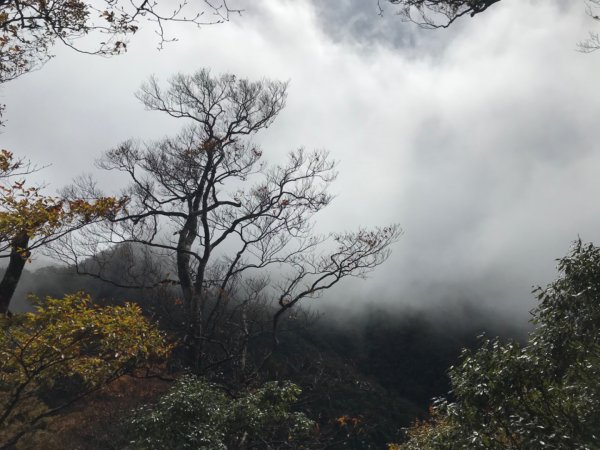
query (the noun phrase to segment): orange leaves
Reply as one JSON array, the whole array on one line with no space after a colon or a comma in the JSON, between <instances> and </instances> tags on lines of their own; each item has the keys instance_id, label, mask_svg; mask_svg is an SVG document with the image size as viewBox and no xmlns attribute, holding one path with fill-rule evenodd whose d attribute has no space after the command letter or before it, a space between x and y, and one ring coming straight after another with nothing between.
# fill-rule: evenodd
<instances>
[{"instance_id":1,"label":"orange leaves","mask_svg":"<svg viewBox=\"0 0 600 450\"><path fill-rule=\"evenodd\" d=\"M361 424L362 422L361 418L357 417L352 417L347 415L343 415L335 419L335 422L341 427L350 427L355 428Z\"/></svg>"},{"instance_id":2,"label":"orange leaves","mask_svg":"<svg viewBox=\"0 0 600 450\"><path fill-rule=\"evenodd\" d=\"M0 152L0 176L5 176L14 170L19 169L22 165L22 161L13 161L13 153L7 150L3 149Z\"/></svg>"}]
</instances>

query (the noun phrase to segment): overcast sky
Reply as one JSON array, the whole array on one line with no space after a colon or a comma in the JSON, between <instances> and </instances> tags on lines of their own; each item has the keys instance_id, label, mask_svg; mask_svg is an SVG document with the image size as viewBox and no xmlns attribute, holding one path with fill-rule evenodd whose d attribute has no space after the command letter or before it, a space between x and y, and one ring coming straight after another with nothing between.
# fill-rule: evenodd
<instances>
[{"instance_id":1,"label":"overcast sky","mask_svg":"<svg viewBox=\"0 0 600 450\"><path fill-rule=\"evenodd\" d=\"M319 229L324 231L398 222L405 231L390 260L366 281L351 282L323 300L339 306L343 299L354 304L365 300L398 307L409 305L434 306L463 299L492 305L495 312L524 322L532 303L530 291L533 284L545 284L555 277L555 259L565 254L574 238L600 242L600 152L598 138L600 54L578 54L576 45L594 25L580 1L504 0L473 20L466 19L450 30L424 31L402 22L389 7L380 18L375 0L317 1L256 0L238 3L246 13L226 24L196 29L170 28L180 41L159 52L152 31L147 28L133 39L128 54L110 59L90 57L59 48L56 57L41 70L6 84L0 94L7 108L2 146L41 164L52 164L42 174L50 190L58 189L79 173L90 172L103 179L92 163L104 151L128 138L154 139L175 132L184 123L145 110L132 94L151 73L164 80L177 71L188 73L207 66L215 73L230 72L249 78L266 77L291 81L288 105L274 125L256 138L268 159L275 160L298 146L328 149L339 162L340 175L332 190L338 198L319 218ZM106 187L118 185L116 180L103 178Z\"/></svg>"}]
</instances>

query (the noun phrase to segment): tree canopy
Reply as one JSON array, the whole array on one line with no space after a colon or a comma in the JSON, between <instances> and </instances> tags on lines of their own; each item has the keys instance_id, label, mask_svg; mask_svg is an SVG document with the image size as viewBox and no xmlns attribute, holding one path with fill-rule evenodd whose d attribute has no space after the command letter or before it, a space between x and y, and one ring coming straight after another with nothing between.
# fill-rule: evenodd
<instances>
[{"instance_id":1,"label":"tree canopy","mask_svg":"<svg viewBox=\"0 0 600 450\"><path fill-rule=\"evenodd\" d=\"M127 202L127 198L99 197L90 202L81 198L67 199L42 195L40 187L28 185L23 177L29 175L36 170L29 162L14 157L13 153L6 150L0 150L0 258L9 258L9 263L0 282L0 314L8 313L11 300L25 265L33 251L69 233L104 217L115 215Z\"/></svg>"},{"instance_id":2,"label":"tree canopy","mask_svg":"<svg viewBox=\"0 0 600 450\"><path fill-rule=\"evenodd\" d=\"M131 449L196 449L223 450L236 448L295 449L312 448L304 445L316 431L316 424L302 413L293 411L292 407L296 402L301 391L299 387L289 382L269 382L258 388L231 397L217 385L191 376L185 376L178 380L169 393L162 397L156 404L143 406L134 412L130 420Z\"/></svg>"},{"instance_id":3,"label":"tree canopy","mask_svg":"<svg viewBox=\"0 0 600 450\"><path fill-rule=\"evenodd\" d=\"M36 312L17 315L0 323L0 449L9 448L30 431L42 425L44 421L85 396L127 373L162 361L170 350L163 333L159 331L141 315L141 309L136 305L112 306L101 308L93 305L90 296L83 293L75 293L60 299L50 298L37 301Z\"/></svg>"},{"instance_id":4,"label":"tree canopy","mask_svg":"<svg viewBox=\"0 0 600 450\"><path fill-rule=\"evenodd\" d=\"M465 351L459 364L450 370L453 397L457 400L437 399L431 410L432 420L416 424L409 432L410 439L403 449L454 449L458 448L515 449L595 449L600 438L600 387L598 380L600 373L600 247L578 241L569 255L559 261L560 278L543 289L539 288L535 291L540 304L533 312L534 327L525 346L513 341L504 343L497 339L483 339L480 348L474 352Z\"/></svg>"}]
</instances>

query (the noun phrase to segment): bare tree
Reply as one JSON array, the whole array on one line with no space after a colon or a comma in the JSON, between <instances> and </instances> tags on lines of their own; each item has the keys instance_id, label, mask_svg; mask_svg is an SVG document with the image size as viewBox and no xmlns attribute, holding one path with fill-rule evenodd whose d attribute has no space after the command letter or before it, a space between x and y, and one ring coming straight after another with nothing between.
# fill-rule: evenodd
<instances>
[{"instance_id":1,"label":"bare tree","mask_svg":"<svg viewBox=\"0 0 600 450\"><path fill-rule=\"evenodd\" d=\"M130 200L127 213L118 215L103 228L97 227L54 248L62 259L76 264L82 247L88 245L90 257L100 247L128 243L141 243L174 259L176 278L165 275L160 281L179 284L185 308L190 364L197 370L208 363L203 358L205 343L214 343L218 317L227 310L230 318L235 317L241 339L238 355L244 360L250 335L248 326L257 322L249 316L248 302L272 305L270 330L275 337L281 319L304 298L315 298L347 276L363 276L383 262L389 256L389 247L401 234L398 226L320 236L313 233L313 216L329 204L332 198L326 189L336 176L335 164L325 151L308 152L302 149L290 152L284 164L270 166L262 161L263 152L248 139L272 123L285 104L287 84L268 80L253 82L230 75L214 77L205 69L190 76L176 75L164 90L153 77L137 94L148 109L162 111L174 117L187 119L190 123L178 136L147 144L129 141L106 153L100 162L101 168L123 172L131 183L124 193ZM102 195L80 183L78 195L97 196ZM237 297L236 307L228 310L223 307ZM224 350L226 360L233 356Z\"/></svg>"}]
</instances>

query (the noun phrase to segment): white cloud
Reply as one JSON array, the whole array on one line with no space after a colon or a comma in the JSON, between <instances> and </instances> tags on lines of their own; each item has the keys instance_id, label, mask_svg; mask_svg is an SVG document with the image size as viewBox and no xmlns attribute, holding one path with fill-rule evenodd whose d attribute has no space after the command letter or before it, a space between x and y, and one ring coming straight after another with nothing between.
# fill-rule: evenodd
<instances>
[{"instance_id":1,"label":"white cloud","mask_svg":"<svg viewBox=\"0 0 600 450\"><path fill-rule=\"evenodd\" d=\"M135 39L128 55L108 60L82 56L62 49L44 69L6 85L3 95L9 119L2 145L52 166L43 175L56 188L78 173L91 170L91 162L104 150L129 137L156 138L177 130L179 122L144 111L131 94L151 72L164 79L171 73L209 67L216 72L232 71L243 76L291 79L288 106L277 122L258 139L271 160L296 147L327 148L341 162L339 179L333 189L339 197L322 217L321 229L336 229L399 221L407 231L390 261L368 283L350 283L353 292L388 303L430 303L462 295L495 303L497 309L527 310L529 285L547 282L554 276L553 259L562 255L579 232L584 239L598 240L600 179L594 170L600 162L596 133L600 104L593 93L600 66L599 55L582 55L573 49L589 23L582 5L535 1L507 0L475 19L464 21L451 31L421 32L392 17L342 9L355 7L353 2L338 3L339 13L307 1L261 1L248 6L246 15L228 24L178 32L181 41L158 53L149 29ZM348 296L351 289L342 289L328 297ZM378 25L391 34L377 33Z\"/></svg>"}]
</instances>

